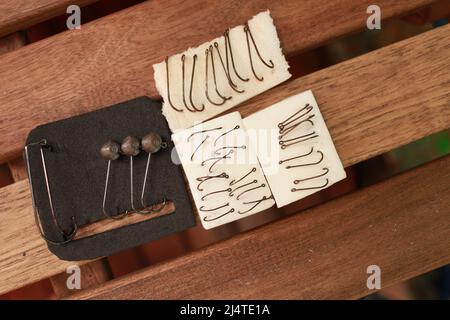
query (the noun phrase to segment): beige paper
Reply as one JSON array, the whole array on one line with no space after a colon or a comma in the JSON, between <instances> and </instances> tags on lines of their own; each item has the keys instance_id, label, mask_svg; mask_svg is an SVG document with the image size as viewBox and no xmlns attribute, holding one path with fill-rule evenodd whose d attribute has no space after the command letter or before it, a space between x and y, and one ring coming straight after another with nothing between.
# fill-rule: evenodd
<instances>
[{"instance_id":1,"label":"beige paper","mask_svg":"<svg viewBox=\"0 0 450 320\"><path fill-rule=\"evenodd\" d=\"M273 206L274 201L271 197L271 192L261 169L256 155L245 132L240 114L235 112L206 122L192 128L173 134L172 138L175 144L177 152L183 166L203 228L209 229L249 216ZM209 176L215 176L223 174L227 176L209 179L199 185L199 178ZM264 196L268 199L258 203ZM213 165L216 159L220 161ZM227 155L225 159L218 159ZM227 189L228 191L216 192Z\"/></svg>"},{"instance_id":2,"label":"beige paper","mask_svg":"<svg viewBox=\"0 0 450 320\"><path fill-rule=\"evenodd\" d=\"M269 12L269 10L258 14L247 22L261 56L267 64L273 63L273 68L267 67L258 57L249 36L249 40L254 68L256 75L264 79L260 82L254 75L251 68L246 37L243 24L229 30L230 42L237 71L242 78L250 80L246 81L240 80L234 72L232 66L231 59L229 59L230 77L237 90L245 92L239 93L231 88L227 77L214 44L216 42L224 64L226 66L225 45L224 35L195 48L191 48L182 53L171 56L168 61L169 71L170 100L175 108L183 111L177 112L170 106L168 97L166 65L164 61L153 66L156 85L158 91L163 98L163 113L167 119L170 129L174 132L190 127L200 122L211 118L259 94L290 78L289 66L282 52L276 30ZM222 105L218 106L210 103L206 96L206 59L205 50L209 49L212 44L215 71L218 91L223 97L232 97ZM215 91L212 70L211 55L208 57L208 94L212 102L218 103L222 100ZM200 112L189 112L194 109L191 103L190 94L192 70L195 55L197 55L192 90L192 103L200 110L204 104L204 110ZM184 93L183 99L183 85L182 58L183 54L185 58Z\"/></svg>"},{"instance_id":3,"label":"beige paper","mask_svg":"<svg viewBox=\"0 0 450 320\"><path fill-rule=\"evenodd\" d=\"M244 119L244 123L252 145L257 151L258 157L265 175L268 181L278 207L282 207L328 187L345 178L346 174L313 94L310 90L283 100ZM282 150L278 137L280 134L278 125L301 109L305 107L308 103L313 109L294 123L298 123L312 115L311 122L305 121L287 134L282 140L288 140L303 136L303 138L287 142L286 144L301 140L305 141L288 146ZM304 155L305 156L280 163L281 161L296 157ZM299 167L287 168L287 166L304 165ZM299 189L305 189L292 192L292 188ZM320 163L308 165L316 162Z\"/></svg>"}]
</instances>

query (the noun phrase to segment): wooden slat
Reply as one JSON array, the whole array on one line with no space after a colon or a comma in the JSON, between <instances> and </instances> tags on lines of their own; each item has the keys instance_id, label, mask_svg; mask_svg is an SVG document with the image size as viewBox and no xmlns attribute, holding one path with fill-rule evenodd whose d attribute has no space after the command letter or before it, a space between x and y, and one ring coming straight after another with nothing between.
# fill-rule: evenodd
<instances>
[{"instance_id":1,"label":"wooden slat","mask_svg":"<svg viewBox=\"0 0 450 320\"><path fill-rule=\"evenodd\" d=\"M346 165L351 165L423 137L450 127L450 32L450 24L408 39L295 80L264 93L236 108L244 117L296 93L312 89L332 137L342 139L336 146L341 159L345 159Z\"/></svg>"},{"instance_id":2,"label":"wooden slat","mask_svg":"<svg viewBox=\"0 0 450 320\"><path fill-rule=\"evenodd\" d=\"M280 1L264 0L243 2L236 0L211 1L203 0L186 1L170 0L165 2L149 1L84 25L81 30L68 31L38 42L19 51L0 57L0 77L2 84L0 91L0 137L1 162L17 156L23 146L26 135L36 125L86 112L142 95L156 96L152 73L152 64L163 60L166 55L170 55L218 36L228 27L243 23L255 14L269 8L274 19L286 54L291 55L320 44L330 39L357 29L365 28L367 6L373 2L369 0L313 1L288 0ZM382 8L382 18L388 18L430 4L432 0L380 0L376 3Z\"/></svg>"},{"instance_id":3,"label":"wooden slat","mask_svg":"<svg viewBox=\"0 0 450 320\"><path fill-rule=\"evenodd\" d=\"M81 265L80 269L82 276L81 288L86 289L103 283L113 278L107 259L101 259ZM0 39L0 54L13 51L18 49L26 44L26 39L21 33L15 33ZM68 289L66 282L69 275L64 272L57 275L50 277L50 281L55 294L57 298L61 298L66 297L75 291ZM8 164L12 177L15 182L23 180L27 178L27 174L24 159L21 157L8 162Z\"/></svg>"},{"instance_id":4,"label":"wooden slat","mask_svg":"<svg viewBox=\"0 0 450 320\"><path fill-rule=\"evenodd\" d=\"M0 237L2 245L0 247L0 293L4 293L27 284L52 276L65 270L68 266L81 263L76 263L59 260L58 258L50 253L44 241L40 236L34 223L33 212L31 205L31 197L27 181L24 180L0 189L0 215L2 223L0 225Z\"/></svg>"},{"instance_id":5,"label":"wooden slat","mask_svg":"<svg viewBox=\"0 0 450 320\"><path fill-rule=\"evenodd\" d=\"M99 285L113 278L108 261L105 257L104 258L86 263L79 263L80 271L82 276L81 281L81 289L87 289ZM55 294L57 298L64 298L74 293L73 290L68 289L66 282L69 275L65 272L50 277L50 281ZM27 174L25 164L23 158L18 158L8 163L14 181L19 181L27 179Z\"/></svg>"},{"instance_id":6,"label":"wooden slat","mask_svg":"<svg viewBox=\"0 0 450 320\"><path fill-rule=\"evenodd\" d=\"M1 38L0 39L0 55L16 50L26 45L26 37L20 33L17 32ZM27 177L23 159L19 157L15 159L8 162L8 166L14 181L24 180Z\"/></svg>"},{"instance_id":7,"label":"wooden slat","mask_svg":"<svg viewBox=\"0 0 450 320\"><path fill-rule=\"evenodd\" d=\"M0 189L0 218L2 222L0 226L0 243L4 243L0 248L0 294L39 280L61 273L69 266L76 264L83 267L85 271L83 275L94 280L99 277L88 274L93 268L90 261L72 262L62 261L49 252L45 243L38 233L34 220L33 210L31 206L31 196L27 181L21 181ZM166 209L157 215L149 216L137 216L115 221L110 221L100 226L94 224L86 228L86 230L80 229L80 236L86 236L100 230L99 228L113 228L140 221L173 212L174 206L170 202ZM56 291L66 296L65 281L56 287ZM96 270L97 274L104 274L99 279L110 278L108 270ZM67 278L67 274L58 275L59 279ZM92 286L92 281L86 283Z\"/></svg>"},{"instance_id":8,"label":"wooden slat","mask_svg":"<svg viewBox=\"0 0 450 320\"><path fill-rule=\"evenodd\" d=\"M17 32L1 38L0 39L0 55L16 50L26 45L27 40L23 34ZM24 162L21 156L7 163L10 170L12 176L15 181L26 179L27 176Z\"/></svg>"},{"instance_id":9,"label":"wooden slat","mask_svg":"<svg viewBox=\"0 0 450 320\"><path fill-rule=\"evenodd\" d=\"M7 36L0 38L0 55L13 51L19 48L24 46L26 44L26 40L24 36L22 34L18 33L14 33Z\"/></svg>"},{"instance_id":10,"label":"wooden slat","mask_svg":"<svg viewBox=\"0 0 450 320\"><path fill-rule=\"evenodd\" d=\"M15 182L27 179L27 175L26 166L24 160L21 158L17 158L13 160L8 162L8 164L11 174Z\"/></svg>"},{"instance_id":11,"label":"wooden slat","mask_svg":"<svg viewBox=\"0 0 450 320\"><path fill-rule=\"evenodd\" d=\"M309 83L316 94L318 102L344 166L367 159L383 152L388 148L394 148L405 144L410 141L444 129L450 126L449 76L446 68L449 64L448 46L450 39L450 25L423 34L386 48L297 80L288 85L273 90L273 94L281 97L280 90L284 90L283 96L299 92L291 85ZM0 250L0 293L60 272L62 267L68 265L50 254L37 234L33 218L30 195L25 181L0 189L0 243L8 244ZM270 103L271 94L265 94L263 98L249 102L256 109L257 100L264 104ZM367 92L360 92L362 86L372 77L377 80ZM249 111L244 104L242 109L246 115ZM26 256L22 256L22 249L28 252ZM412 62L405 60L406 55ZM398 64L392 63L395 58ZM379 86L384 90L378 91Z\"/></svg>"},{"instance_id":12,"label":"wooden slat","mask_svg":"<svg viewBox=\"0 0 450 320\"><path fill-rule=\"evenodd\" d=\"M80 271L82 276L81 281L81 288L84 289L90 288L103 283L113 278L108 261L106 258L104 258L86 263L79 263ZM55 294L57 298L64 298L74 293L74 291L68 288L66 282L69 275L65 272L61 273L50 277L50 281ZM8 163L14 181L19 181L27 179L27 174L24 160L21 157Z\"/></svg>"},{"instance_id":13,"label":"wooden slat","mask_svg":"<svg viewBox=\"0 0 450 320\"><path fill-rule=\"evenodd\" d=\"M428 271L450 262L450 183L450 155L442 159L378 184L252 231L185 256L112 281L103 286L77 294L73 298L110 299L313 299L341 299L358 298L371 293L366 286L367 275L366 270L369 265L378 265L381 269L381 286L385 287Z\"/></svg>"},{"instance_id":14,"label":"wooden slat","mask_svg":"<svg viewBox=\"0 0 450 320\"><path fill-rule=\"evenodd\" d=\"M0 3L0 37L28 27L36 24L56 16L61 15L66 13L66 8L70 5L74 4L82 6L96 1L98 0L2 0Z\"/></svg>"},{"instance_id":15,"label":"wooden slat","mask_svg":"<svg viewBox=\"0 0 450 320\"><path fill-rule=\"evenodd\" d=\"M82 277L81 288L84 289L90 288L103 283L113 278L108 262L106 258L103 258L98 260L92 261L85 264L83 263L80 264L80 270ZM50 281L55 294L57 298L64 298L74 293L73 290L68 289L66 282L69 275L65 272L50 277ZM25 162L21 157L8 163L14 181L18 181L25 180L27 177Z\"/></svg>"}]
</instances>

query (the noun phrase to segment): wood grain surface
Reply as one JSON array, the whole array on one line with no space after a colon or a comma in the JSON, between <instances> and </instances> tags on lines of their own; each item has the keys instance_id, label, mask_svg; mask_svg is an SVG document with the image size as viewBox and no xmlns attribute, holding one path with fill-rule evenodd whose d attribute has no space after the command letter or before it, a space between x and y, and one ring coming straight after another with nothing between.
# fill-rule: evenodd
<instances>
[{"instance_id":1,"label":"wood grain surface","mask_svg":"<svg viewBox=\"0 0 450 320\"><path fill-rule=\"evenodd\" d=\"M103 258L98 260L89 262L85 264L80 264L80 270L83 275L81 286L84 290L85 289L101 284L113 278L107 259ZM56 297L59 298L67 297L75 291L68 289L66 282L69 275L65 271L49 278L52 287ZM0 39L0 54L12 51L24 46L26 43L25 39L20 33L15 33ZM8 166L14 181L16 182L27 179L26 165L22 157L19 157L8 162Z\"/></svg>"},{"instance_id":2,"label":"wood grain surface","mask_svg":"<svg viewBox=\"0 0 450 320\"><path fill-rule=\"evenodd\" d=\"M367 16L366 9L372 0L306 1L287 0L279 1L264 0L254 1L223 0L219 1L201 0L187 1L169 0L165 1L148 1L84 25L80 30L67 31L28 46L15 52L0 57L0 77L2 84L0 91L0 137L0 163L17 157L29 131L37 125L83 113L143 95L157 96L153 80L152 64L162 61L165 56L180 52L191 46L195 46L222 34L226 28L243 23L260 11L270 9L285 53L291 55L320 44L328 40L358 29L365 28ZM380 0L376 3L382 8L382 17L386 19L432 3L432 0Z\"/></svg>"},{"instance_id":3,"label":"wood grain surface","mask_svg":"<svg viewBox=\"0 0 450 320\"><path fill-rule=\"evenodd\" d=\"M81 265L80 268L83 275L81 286L84 289L98 285L112 279L112 275L107 259L100 259ZM26 38L20 33L15 33L0 39L0 54L2 54L16 50L26 45ZM56 297L61 298L66 297L74 292L68 288L66 282L69 275L65 272L64 272L49 278L52 287ZM8 162L8 166L15 182L23 180L27 178L27 175L25 163L22 157L20 157Z\"/></svg>"},{"instance_id":4,"label":"wood grain surface","mask_svg":"<svg viewBox=\"0 0 450 320\"><path fill-rule=\"evenodd\" d=\"M31 26L59 15L66 13L66 8L71 4L82 6L96 1L98 0L2 0L0 3L0 37Z\"/></svg>"},{"instance_id":5,"label":"wood grain surface","mask_svg":"<svg viewBox=\"0 0 450 320\"><path fill-rule=\"evenodd\" d=\"M360 298L373 292L366 287L368 265L378 265L381 269L381 284L383 288L446 264L450 262L450 169L450 156L441 159L378 184L235 237L202 250L137 272L111 281L104 285L75 295L74 299L338 299Z\"/></svg>"},{"instance_id":6,"label":"wood grain surface","mask_svg":"<svg viewBox=\"0 0 450 320\"><path fill-rule=\"evenodd\" d=\"M15 213L16 216L22 214L27 215L24 220L13 219L13 223L18 225L11 226L12 230L6 234L0 226L0 234L6 237L11 236L11 233L18 232L17 236L30 240L30 246L23 247L22 258L30 263L43 257L45 262L48 263L50 273L44 273L42 279L47 277L55 273L60 273L50 277L51 284L55 293L58 298L67 297L75 292L67 288L66 283L69 274L62 272L67 267L74 264L79 265L83 276L81 286L83 290L100 284L112 279L112 274L107 259L101 259L94 261L72 262L74 263L60 261L46 249L45 242L41 240L36 243L34 237L29 237L28 231L36 235L38 229L30 225L33 212L22 210ZM136 215L131 214L127 219L115 220L103 220L79 229L76 239L118 228L124 225L135 223L154 218L160 216L169 214L175 210L173 203L169 203L160 213L149 216ZM19 186L27 188L29 182L21 180L26 179L26 174L25 165L22 159L17 159L9 164L16 181L22 181L7 188L19 187L16 191L20 193L29 193L27 189L23 190ZM9 272L13 269L24 267L19 263L10 265L8 260L2 260L5 258L0 248L0 273ZM19 230L21 222L25 220L28 226ZM30 281L25 280L22 284L23 285L34 281L32 275ZM5 225L6 230L11 221L4 221ZM35 244L41 249L43 245L45 250L36 250ZM7 197L0 188L0 195ZM0 204L0 212L5 208ZM15 202L17 199L7 198ZM4 293L3 292L0 285L0 293ZM11 249L9 245L5 250ZM21 232L28 232L25 235ZM19 246L22 243L15 243ZM12 253L16 256L16 251ZM43 272L40 268L38 272ZM41 255L47 251L47 254ZM30 197L27 201L31 201Z\"/></svg>"},{"instance_id":7,"label":"wood grain surface","mask_svg":"<svg viewBox=\"0 0 450 320\"><path fill-rule=\"evenodd\" d=\"M0 39L0 55L10 52L22 47L26 44L26 40L25 36L20 33L17 32L1 38Z\"/></svg>"},{"instance_id":8,"label":"wood grain surface","mask_svg":"<svg viewBox=\"0 0 450 320\"><path fill-rule=\"evenodd\" d=\"M113 278L108 261L105 257L100 259L79 264L81 274L83 275L82 279L81 288L84 289L90 288L101 284ZM56 297L59 298L64 298L74 293L74 290L68 289L66 282L70 275L65 272L62 272L49 278L52 287ZM15 182L27 179L26 165L22 158L18 158L8 163L12 175ZM100 232L98 224L96 228L94 223L87 228L80 228L79 233L87 235L88 234L93 234L97 232ZM107 224L111 229L114 227L108 224ZM107 226L102 226L102 228L107 228ZM116 223L115 227L118 227Z\"/></svg>"},{"instance_id":9,"label":"wood grain surface","mask_svg":"<svg viewBox=\"0 0 450 320\"><path fill-rule=\"evenodd\" d=\"M388 47L296 80L250 102L251 109L244 104L241 110L246 114L270 103L270 99L281 98L298 92L295 86L310 85L314 92L344 166L373 157L385 151L405 144L413 140L450 127L449 89L448 58L450 25L420 35ZM38 235L34 222L27 180L0 189L0 242L5 244L0 250L0 293L4 292L47 277L60 272L70 263L60 261L48 251L44 242ZM380 81L370 85L373 76ZM362 85L367 91L360 89Z\"/></svg>"},{"instance_id":10,"label":"wood grain surface","mask_svg":"<svg viewBox=\"0 0 450 320\"><path fill-rule=\"evenodd\" d=\"M8 167L15 182L27 179L27 173L25 161L21 158L17 158L8 162Z\"/></svg>"},{"instance_id":11,"label":"wood grain surface","mask_svg":"<svg viewBox=\"0 0 450 320\"><path fill-rule=\"evenodd\" d=\"M31 195L29 189L28 182L24 180L0 189L0 215L2 223L0 225L0 237L2 245L0 247L0 293L5 293L12 290L65 271L67 267L76 264L78 265L83 264L59 260L57 257L50 253L45 242L41 237L34 222L33 210L31 204Z\"/></svg>"},{"instance_id":12,"label":"wood grain surface","mask_svg":"<svg viewBox=\"0 0 450 320\"><path fill-rule=\"evenodd\" d=\"M333 140L338 137L343 140L335 146L342 160L348 166L436 132L450 127L450 24L358 57L294 80L264 93L230 111L239 110L244 117L296 93L311 89L317 101Z\"/></svg>"},{"instance_id":13,"label":"wood grain surface","mask_svg":"<svg viewBox=\"0 0 450 320\"><path fill-rule=\"evenodd\" d=\"M81 273L83 276L81 286L82 289L90 288L101 284L113 278L109 264L106 258L79 264ZM49 278L54 292L57 298L64 298L74 293L74 291L69 289L66 284L67 278L71 275L64 272L62 272ZM8 163L11 173L15 182L27 179L26 165L22 158L18 158ZM95 226L91 224L87 230L80 229L81 233L89 234L90 233L101 232L93 227Z\"/></svg>"}]
</instances>

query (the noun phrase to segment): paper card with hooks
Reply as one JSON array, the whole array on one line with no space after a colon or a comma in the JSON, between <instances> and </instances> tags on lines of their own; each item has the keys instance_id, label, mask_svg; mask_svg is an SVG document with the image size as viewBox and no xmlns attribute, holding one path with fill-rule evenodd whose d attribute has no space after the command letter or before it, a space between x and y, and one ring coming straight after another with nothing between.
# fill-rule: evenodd
<instances>
[{"instance_id":1,"label":"paper card with hooks","mask_svg":"<svg viewBox=\"0 0 450 320\"><path fill-rule=\"evenodd\" d=\"M211 118L254 96L267 90L290 78L289 66L282 52L276 29L268 10L257 14L244 25L240 25L228 30L221 36L194 48L190 48L186 51L166 58L163 62L153 65L156 88L164 100L163 111L172 132L179 131Z\"/></svg>"},{"instance_id":2,"label":"paper card with hooks","mask_svg":"<svg viewBox=\"0 0 450 320\"><path fill-rule=\"evenodd\" d=\"M312 91L307 91L300 94L294 95L252 115L243 120L248 131L253 131L259 134L250 135L251 144L257 146L259 151L264 146L266 152L258 151L258 157L265 175L268 181L278 207L284 206L330 186L346 177L346 174L333 143Z\"/></svg>"},{"instance_id":3,"label":"paper card with hooks","mask_svg":"<svg viewBox=\"0 0 450 320\"><path fill-rule=\"evenodd\" d=\"M266 180L261 169L255 152L250 144L247 134L243 127L242 118L237 111L201 124L189 129L173 134L172 137L189 183L197 210L204 228L209 229L249 216L273 206L274 201Z\"/></svg>"}]
</instances>

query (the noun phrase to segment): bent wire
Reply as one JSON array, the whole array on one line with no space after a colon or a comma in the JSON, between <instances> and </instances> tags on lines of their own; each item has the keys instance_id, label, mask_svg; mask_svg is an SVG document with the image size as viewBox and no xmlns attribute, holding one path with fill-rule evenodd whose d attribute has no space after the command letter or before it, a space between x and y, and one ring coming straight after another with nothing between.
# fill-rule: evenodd
<instances>
[{"instance_id":1,"label":"bent wire","mask_svg":"<svg viewBox=\"0 0 450 320\"><path fill-rule=\"evenodd\" d=\"M303 182L319 178L325 176L327 173L328 175L329 169L327 168L322 168L322 169L324 172L320 174L313 176L301 179L294 180L294 184L299 184ZM320 189L321 189L327 186L329 182L328 178L326 178L326 183L320 186L307 187L301 188L292 188L291 191L292 192L307 190Z\"/></svg>"},{"instance_id":2,"label":"bent wire","mask_svg":"<svg viewBox=\"0 0 450 320\"><path fill-rule=\"evenodd\" d=\"M234 179L231 181L229 185L232 186L236 184L237 183L238 183L243 180L248 176L253 173L257 171L256 167L253 167L250 171L240 178L236 180Z\"/></svg>"},{"instance_id":3,"label":"bent wire","mask_svg":"<svg viewBox=\"0 0 450 320\"><path fill-rule=\"evenodd\" d=\"M304 157L305 157L312 154L313 150L313 147L310 148L312 149L308 152L301 155L285 159L279 161L280 166L282 163L286 162L297 159Z\"/></svg>"},{"instance_id":4,"label":"bent wire","mask_svg":"<svg viewBox=\"0 0 450 320\"><path fill-rule=\"evenodd\" d=\"M219 130L223 129L221 128L223 127L216 127L218 128L208 129L207 129L199 131L194 132L187 137L187 142L189 142L189 141L194 135L201 134L208 132Z\"/></svg>"},{"instance_id":5,"label":"bent wire","mask_svg":"<svg viewBox=\"0 0 450 320\"><path fill-rule=\"evenodd\" d=\"M203 102L201 108L196 108L198 107L194 104L192 96L194 80L195 69L197 57L197 54L194 54L193 59L193 63L192 70L190 87L189 94L189 99L192 106L195 110L200 112L204 110L205 108L205 104L204 106Z\"/></svg>"},{"instance_id":6,"label":"bent wire","mask_svg":"<svg viewBox=\"0 0 450 320\"><path fill-rule=\"evenodd\" d=\"M241 196L243 196L245 194L254 190L256 190L260 188L264 188L266 185L267 184L263 183L261 185L248 189L244 191L237 195L236 199L239 200Z\"/></svg>"},{"instance_id":7,"label":"bent wire","mask_svg":"<svg viewBox=\"0 0 450 320\"><path fill-rule=\"evenodd\" d=\"M142 150L148 153L147 161L146 166L144 177L143 185L141 193L141 204L143 208L148 207L144 200L145 191L148 178L149 168L151 156L154 153L167 148L167 143L163 141L160 135L151 131L150 133L143 137L141 141ZM158 209L151 209L147 211L138 211L137 213L145 214L148 213L156 213L161 211L165 207L166 203L166 199L164 196L163 202Z\"/></svg>"},{"instance_id":8,"label":"bent wire","mask_svg":"<svg viewBox=\"0 0 450 320\"><path fill-rule=\"evenodd\" d=\"M196 178L197 181L199 181L199 183L197 186L197 190L200 191L204 191L204 189L200 189L200 186L204 183L212 179L217 178L223 178L228 179L229 177L229 175L224 172L221 172L223 173L217 175L211 176L205 176Z\"/></svg>"},{"instance_id":9,"label":"bent wire","mask_svg":"<svg viewBox=\"0 0 450 320\"><path fill-rule=\"evenodd\" d=\"M254 184L258 182L257 179L254 179L254 180L250 182L237 187L231 191L230 192L230 196L234 196L235 191L236 191L244 187Z\"/></svg>"},{"instance_id":10,"label":"bent wire","mask_svg":"<svg viewBox=\"0 0 450 320\"><path fill-rule=\"evenodd\" d=\"M124 138L120 147L122 154L130 158L130 203L132 210L128 210L124 213L127 214L132 212L141 213L148 213L145 211L140 212L135 206L134 201L134 182L133 165L133 161L134 157L140 153L140 142L138 138L133 136L128 136Z\"/></svg>"},{"instance_id":11,"label":"bent wire","mask_svg":"<svg viewBox=\"0 0 450 320\"><path fill-rule=\"evenodd\" d=\"M213 152L214 154L219 155L221 154L222 150L231 149L235 149L235 150L239 149L244 150L248 147L245 145L241 145L243 146L227 146L221 147Z\"/></svg>"},{"instance_id":12,"label":"bent wire","mask_svg":"<svg viewBox=\"0 0 450 320\"><path fill-rule=\"evenodd\" d=\"M273 195L272 195L268 197L267 196L263 196L261 199L252 201L244 202L242 203L245 204L255 204L252 207L247 210L243 211L238 211L238 214L243 214L247 213L251 211L255 208L261 203L264 201L268 200L273 198Z\"/></svg>"},{"instance_id":13,"label":"bent wire","mask_svg":"<svg viewBox=\"0 0 450 320\"><path fill-rule=\"evenodd\" d=\"M126 216L127 212L122 214L112 215L108 214L106 210L106 200L108 189L111 164L111 161L117 160L120 156L120 147L118 143L112 140L110 140L101 146L100 152L101 156L106 160L108 160L106 178L103 197L102 210L103 214L108 218L117 220L122 218Z\"/></svg>"},{"instance_id":14,"label":"bent wire","mask_svg":"<svg viewBox=\"0 0 450 320\"><path fill-rule=\"evenodd\" d=\"M206 209L205 206L201 206L199 209L200 211L205 212L211 212L225 207L229 206L229 205L228 201L226 204L213 208L209 209Z\"/></svg>"},{"instance_id":15,"label":"bent wire","mask_svg":"<svg viewBox=\"0 0 450 320\"><path fill-rule=\"evenodd\" d=\"M317 135L314 130L313 132L295 137L290 139L284 140L280 140L279 143L281 147L281 149L285 149L290 146L293 145L310 140L319 136Z\"/></svg>"},{"instance_id":16,"label":"bent wire","mask_svg":"<svg viewBox=\"0 0 450 320\"><path fill-rule=\"evenodd\" d=\"M192 161L194 160L194 156L199 149L206 141L209 137L209 135L207 135L197 147L196 147L191 156L190 159Z\"/></svg>"},{"instance_id":17,"label":"bent wire","mask_svg":"<svg viewBox=\"0 0 450 320\"><path fill-rule=\"evenodd\" d=\"M228 29L224 32L225 42L225 54L226 66L228 74L230 74L229 67L228 50L229 50L231 61L232 66L235 74L241 81L248 82L250 78L245 78L240 75L237 71L234 60L232 48L229 33L229 29Z\"/></svg>"},{"instance_id":18,"label":"bent wire","mask_svg":"<svg viewBox=\"0 0 450 320\"><path fill-rule=\"evenodd\" d=\"M212 68L213 78L215 89L215 91L219 97L223 99L224 101L229 100L233 97L229 96L227 97L219 92L217 82L216 72L214 60L214 54L213 45L211 45L210 44L209 49L211 56L211 64Z\"/></svg>"},{"instance_id":19,"label":"bent wire","mask_svg":"<svg viewBox=\"0 0 450 320\"><path fill-rule=\"evenodd\" d=\"M284 127L284 128L279 130L279 139L281 139L285 136L290 132L304 123L309 123L313 128L314 126L314 122L310 119L314 118L315 114L308 116L308 118L300 121L300 122L293 124L292 125L288 127Z\"/></svg>"},{"instance_id":20,"label":"bent wire","mask_svg":"<svg viewBox=\"0 0 450 320\"><path fill-rule=\"evenodd\" d=\"M244 28L244 30L246 37L248 52L251 68L255 78L259 81L263 81L265 79L261 76L260 78L256 73L254 67L254 65L251 52L249 38L249 36L253 44L255 50L260 60L266 67L270 68L274 68L273 60L269 60L269 64L262 58L260 54L257 46L252 34L249 26L248 23L245 23Z\"/></svg>"},{"instance_id":21,"label":"bent wire","mask_svg":"<svg viewBox=\"0 0 450 320\"><path fill-rule=\"evenodd\" d=\"M209 161L214 160L214 161L208 169L209 173L211 173L214 171L212 170L215 165L222 160L229 159L231 159L230 155L233 154L234 150L232 148L229 152L224 155L220 157L214 157L207 159L203 161L202 160L201 166L203 166Z\"/></svg>"},{"instance_id":22,"label":"bent wire","mask_svg":"<svg viewBox=\"0 0 450 320\"><path fill-rule=\"evenodd\" d=\"M321 163L324 158L324 154L319 150L317 150L317 153L320 154L320 159L314 162L306 163L305 164L291 165L286 166L286 169L288 169L302 167L315 165Z\"/></svg>"},{"instance_id":23,"label":"bent wire","mask_svg":"<svg viewBox=\"0 0 450 320\"><path fill-rule=\"evenodd\" d=\"M322 168L322 169L324 172L320 174L313 176L301 179L294 180L294 184L298 184L302 182L318 178L326 175L329 171L329 169L327 168Z\"/></svg>"},{"instance_id":24,"label":"bent wire","mask_svg":"<svg viewBox=\"0 0 450 320\"><path fill-rule=\"evenodd\" d=\"M218 191L213 191L202 196L201 199L203 201L208 197L213 195L221 193L228 192L228 193L231 192L231 188L226 188L228 189L216 190Z\"/></svg>"},{"instance_id":25,"label":"bent wire","mask_svg":"<svg viewBox=\"0 0 450 320\"><path fill-rule=\"evenodd\" d=\"M229 133L235 130L241 129L240 128L239 124L238 126L237 124L235 127L223 133L216 138L214 142L214 146L216 146L217 141L222 138Z\"/></svg>"},{"instance_id":26,"label":"bent wire","mask_svg":"<svg viewBox=\"0 0 450 320\"><path fill-rule=\"evenodd\" d=\"M208 64L209 58L209 52L211 51L212 58L213 57L212 52L213 51L208 49L208 47L205 51L205 57L206 55L205 62L205 95L207 99L210 103L214 105L219 106L223 105L229 99L227 99L221 95L220 94L217 89L217 84L216 87L216 92L222 100L221 102L216 102L211 99L209 95L209 89L208 82L209 78L208 73L209 62ZM214 82L216 83L214 64L215 63L212 64L213 68L213 72Z\"/></svg>"},{"instance_id":27,"label":"bent wire","mask_svg":"<svg viewBox=\"0 0 450 320\"><path fill-rule=\"evenodd\" d=\"M188 111L193 112L202 111L196 109L195 106L191 106L195 109L191 109L188 105L186 101L185 86L185 63L186 57L184 53L181 57L182 65L182 97L183 103L185 107ZM192 86L192 81L191 84ZM195 65L194 66L195 68ZM193 77L193 74L192 75Z\"/></svg>"},{"instance_id":28,"label":"bent wire","mask_svg":"<svg viewBox=\"0 0 450 320\"><path fill-rule=\"evenodd\" d=\"M313 108L308 102L305 106L298 111L293 114L286 119L278 123L278 127L282 132L286 126L299 119L311 112L313 109ZM298 114L300 113L305 110L306 110L303 114L299 115Z\"/></svg>"},{"instance_id":29,"label":"bent wire","mask_svg":"<svg viewBox=\"0 0 450 320\"><path fill-rule=\"evenodd\" d=\"M204 222L209 222L217 220L225 216L226 215L227 215L234 212L235 211L234 208L231 208L229 211L214 217L215 218L210 218L207 216L206 215L203 219Z\"/></svg>"},{"instance_id":30,"label":"bent wire","mask_svg":"<svg viewBox=\"0 0 450 320\"><path fill-rule=\"evenodd\" d=\"M242 89L238 89L237 85L233 82L229 73L229 68L226 67L219 49L219 44L216 42L214 42L214 46L217 52L221 64L229 85L232 90L238 93L243 93L246 91Z\"/></svg>"},{"instance_id":31,"label":"bent wire","mask_svg":"<svg viewBox=\"0 0 450 320\"><path fill-rule=\"evenodd\" d=\"M31 191L32 198L32 202L34 213L35 220L40 234L47 242L56 245L62 245L72 241L78 231L78 227L74 216L71 216L72 226L72 231L68 233L63 230L58 221L54 208L49 182L47 169L45 159L44 153L43 151L44 147L51 148L48 144L46 139L43 139L38 142L31 143L25 146L25 156L27 165L27 169ZM33 187L31 171L29 157L29 147L40 145L40 152L45 181L46 187L52 218L54 224L62 235L64 239L63 241L58 241L50 239L46 236L43 230L39 215L39 212L36 204L34 187Z\"/></svg>"},{"instance_id":32,"label":"bent wire","mask_svg":"<svg viewBox=\"0 0 450 320\"><path fill-rule=\"evenodd\" d=\"M326 182L323 185L319 186L312 187L300 188L292 188L291 191L292 192L308 190L319 189L325 188L328 184L329 182L328 178L326 178Z\"/></svg>"},{"instance_id":33,"label":"bent wire","mask_svg":"<svg viewBox=\"0 0 450 320\"><path fill-rule=\"evenodd\" d=\"M173 104L171 100L170 94L169 73L169 58L167 55L165 59L166 69L166 77L167 95L169 104L172 108L173 109L178 112L182 112L184 110L176 108Z\"/></svg>"}]
</instances>

